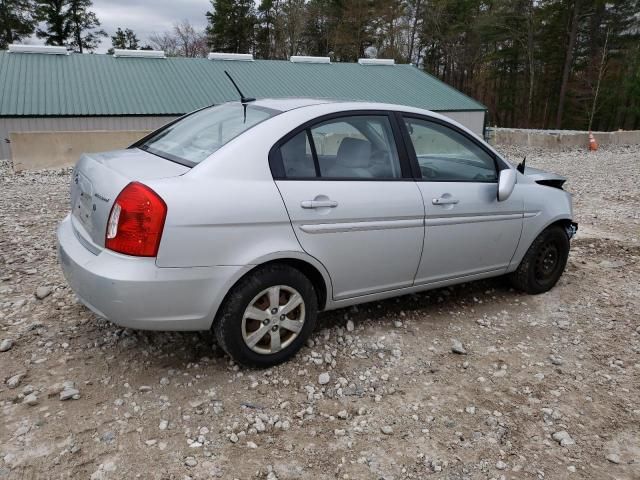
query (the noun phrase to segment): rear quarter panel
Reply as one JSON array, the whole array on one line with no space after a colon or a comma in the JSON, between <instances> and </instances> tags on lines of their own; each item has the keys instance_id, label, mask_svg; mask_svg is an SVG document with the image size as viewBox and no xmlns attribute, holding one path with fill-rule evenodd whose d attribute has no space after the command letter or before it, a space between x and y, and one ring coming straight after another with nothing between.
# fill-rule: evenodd
<instances>
[{"instance_id":1,"label":"rear quarter panel","mask_svg":"<svg viewBox=\"0 0 640 480\"><path fill-rule=\"evenodd\" d=\"M166 200L168 211L156 264L161 267L189 267L251 264L269 252L300 250L281 198L273 181L224 178L209 179L184 177L180 180L162 182L151 186Z\"/></svg>"}]
</instances>

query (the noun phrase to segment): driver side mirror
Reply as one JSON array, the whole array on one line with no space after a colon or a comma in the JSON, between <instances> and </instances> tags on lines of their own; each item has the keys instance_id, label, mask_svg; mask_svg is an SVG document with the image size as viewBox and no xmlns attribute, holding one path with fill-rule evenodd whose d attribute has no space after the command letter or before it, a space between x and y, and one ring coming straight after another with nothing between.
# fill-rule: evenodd
<instances>
[{"instance_id":1,"label":"driver side mirror","mask_svg":"<svg viewBox=\"0 0 640 480\"><path fill-rule=\"evenodd\" d=\"M508 168L500 171L499 175L498 186L498 192L497 197L498 201L504 201L508 199L513 191L516 183L516 171L512 169Z\"/></svg>"}]
</instances>

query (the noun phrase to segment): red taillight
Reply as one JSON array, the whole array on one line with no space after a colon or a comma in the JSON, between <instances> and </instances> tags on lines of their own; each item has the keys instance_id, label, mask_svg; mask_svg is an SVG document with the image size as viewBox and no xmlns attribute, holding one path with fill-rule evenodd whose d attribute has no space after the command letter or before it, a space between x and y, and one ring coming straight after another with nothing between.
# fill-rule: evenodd
<instances>
[{"instance_id":1,"label":"red taillight","mask_svg":"<svg viewBox=\"0 0 640 480\"><path fill-rule=\"evenodd\" d=\"M138 182L132 182L125 187L117 197L113 206L108 220L105 243L106 248L121 253L134 256L155 257L158 251L167 211L167 207L164 201L150 188Z\"/></svg>"}]
</instances>

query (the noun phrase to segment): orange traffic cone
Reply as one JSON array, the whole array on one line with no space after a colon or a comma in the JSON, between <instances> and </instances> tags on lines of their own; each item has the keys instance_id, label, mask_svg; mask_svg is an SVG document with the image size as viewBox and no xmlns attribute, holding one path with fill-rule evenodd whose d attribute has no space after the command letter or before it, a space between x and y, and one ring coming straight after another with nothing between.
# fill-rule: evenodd
<instances>
[{"instance_id":1,"label":"orange traffic cone","mask_svg":"<svg viewBox=\"0 0 640 480\"><path fill-rule=\"evenodd\" d=\"M591 131L589 133L589 150L592 151L597 151L598 149L598 144L595 139Z\"/></svg>"}]
</instances>

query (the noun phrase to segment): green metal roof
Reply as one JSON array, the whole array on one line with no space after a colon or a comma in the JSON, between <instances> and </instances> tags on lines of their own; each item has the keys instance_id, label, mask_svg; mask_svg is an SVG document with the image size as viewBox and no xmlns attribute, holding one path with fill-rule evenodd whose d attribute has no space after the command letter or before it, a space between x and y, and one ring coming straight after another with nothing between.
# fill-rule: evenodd
<instances>
[{"instance_id":1,"label":"green metal roof","mask_svg":"<svg viewBox=\"0 0 640 480\"><path fill-rule=\"evenodd\" d=\"M258 60L251 62L180 58L153 59L149 58L116 58L110 55L83 54L57 55L3 52L0 56L0 116L101 116L124 115L173 115L185 113L207 105L237 99L237 94L223 72L228 70L246 95L259 98L306 97L372 101L407 105L439 111L486 110L485 106L411 65L380 66L351 63L309 64L284 61Z\"/></svg>"}]
</instances>

